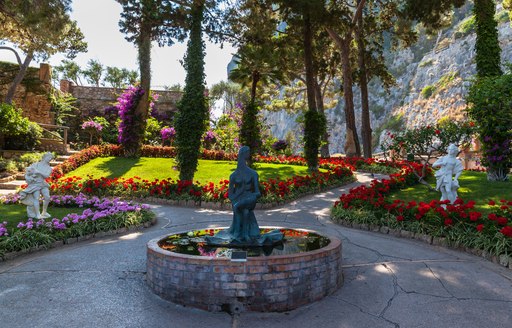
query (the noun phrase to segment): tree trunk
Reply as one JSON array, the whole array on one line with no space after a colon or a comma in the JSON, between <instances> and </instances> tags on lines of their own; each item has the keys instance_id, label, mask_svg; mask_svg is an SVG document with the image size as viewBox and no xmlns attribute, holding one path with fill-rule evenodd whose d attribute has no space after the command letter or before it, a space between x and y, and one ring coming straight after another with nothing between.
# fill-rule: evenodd
<instances>
[{"instance_id":1,"label":"tree trunk","mask_svg":"<svg viewBox=\"0 0 512 328\"><path fill-rule=\"evenodd\" d=\"M318 113L322 116L324 121L327 122L326 116L324 110L323 96L322 93L321 88L316 79L314 81L315 88L316 106L317 104ZM330 156L329 145L329 135L326 127L321 136L320 154L322 158L327 158Z\"/></svg>"},{"instance_id":2,"label":"tree trunk","mask_svg":"<svg viewBox=\"0 0 512 328\"><path fill-rule=\"evenodd\" d=\"M20 69L17 74L8 90L6 95L5 98L5 102L9 104L12 104L16 89L23 79L24 78L30 63L32 61L33 57L33 51L29 51L22 65L20 65Z\"/></svg>"},{"instance_id":3,"label":"tree trunk","mask_svg":"<svg viewBox=\"0 0 512 328\"><path fill-rule=\"evenodd\" d=\"M141 150L144 139L144 134L149 113L149 100L151 77L151 26L143 18L138 44L138 57L141 82L140 86L144 91L144 93L136 107L135 112L135 117L137 118L134 123L136 125L135 130L139 141L133 145L133 149L125 149L125 157L140 157Z\"/></svg>"},{"instance_id":4,"label":"tree trunk","mask_svg":"<svg viewBox=\"0 0 512 328\"><path fill-rule=\"evenodd\" d=\"M357 27L355 32L356 40L358 47L358 60L360 72L360 79L361 103L362 108L361 119L361 128L363 147L364 158L372 158L372 132L370 118L368 95L368 84L365 57L365 45L363 37L363 18L361 14L358 19Z\"/></svg>"},{"instance_id":5,"label":"tree trunk","mask_svg":"<svg viewBox=\"0 0 512 328\"><path fill-rule=\"evenodd\" d=\"M306 85L308 109L312 111L317 111L317 106L315 96L315 77L313 63L312 37L311 25L310 18L306 16L304 19L304 58L306 81Z\"/></svg>"},{"instance_id":6,"label":"tree trunk","mask_svg":"<svg viewBox=\"0 0 512 328\"><path fill-rule=\"evenodd\" d=\"M315 72L313 60L312 37L313 39L312 26L308 12L304 12L303 38L304 52L304 62L306 74L306 88L308 108L305 118L304 139L305 156L308 164L308 169L310 172L314 172L318 171L318 152L320 141L320 134L318 123L318 113L315 95Z\"/></svg>"},{"instance_id":7,"label":"tree trunk","mask_svg":"<svg viewBox=\"0 0 512 328\"><path fill-rule=\"evenodd\" d=\"M253 104L254 104L256 99L256 95L257 85L260 79L260 75L258 71L256 71L256 70L252 72L252 77L251 94L251 98L250 103Z\"/></svg>"},{"instance_id":8,"label":"tree trunk","mask_svg":"<svg viewBox=\"0 0 512 328\"><path fill-rule=\"evenodd\" d=\"M355 156L359 157L361 154L355 119L352 86L353 83L352 78L352 71L350 65L350 52L351 32L347 32L347 35L343 38L338 35L333 29L327 28L326 30L337 46L339 48L341 57L343 78L343 91L345 103L345 107L344 108L347 134L345 146L345 154L350 157Z\"/></svg>"},{"instance_id":9,"label":"tree trunk","mask_svg":"<svg viewBox=\"0 0 512 328\"><path fill-rule=\"evenodd\" d=\"M340 47L343 76L343 89L345 105L344 110L347 129L347 136L345 148L345 155L351 157L360 157L361 155L360 145L357 133L357 129L355 119L352 85L353 85L352 72L350 65L350 39L343 38Z\"/></svg>"}]
</instances>

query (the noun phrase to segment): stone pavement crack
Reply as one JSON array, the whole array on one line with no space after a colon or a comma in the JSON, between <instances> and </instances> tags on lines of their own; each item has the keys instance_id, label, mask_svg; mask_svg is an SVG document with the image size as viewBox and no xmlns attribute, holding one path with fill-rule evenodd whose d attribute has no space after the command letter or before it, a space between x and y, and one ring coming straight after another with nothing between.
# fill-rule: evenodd
<instances>
[{"instance_id":1,"label":"stone pavement crack","mask_svg":"<svg viewBox=\"0 0 512 328\"><path fill-rule=\"evenodd\" d=\"M440 283L443 288L452 298L457 298L453 294L446 286L442 280L436 275L432 269L427 263L423 262L423 263L427 269L431 272L432 276Z\"/></svg>"},{"instance_id":2,"label":"stone pavement crack","mask_svg":"<svg viewBox=\"0 0 512 328\"><path fill-rule=\"evenodd\" d=\"M354 303L348 301L342 298L338 297L332 297L339 300L343 302L353 306L357 308L361 313L365 314L377 319L382 320L386 322L395 326L395 328L400 328L400 325L384 317L379 315L379 316L370 312L367 311L358 305Z\"/></svg>"},{"instance_id":3,"label":"stone pavement crack","mask_svg":"<svg viewBox=\"0 0 512 328\"><path fill-rule=\"evenodd\" d=\"M399 324L393 322L388 319L385 318L385 314L387 310L391 307L392 303L397 296L399 295L400 291L400 290L404 290L399 286L398 281L398 279L395 273L389 266L384 263L382 265L385 269L389 271L392 276L393 280L393 287L394 291L393 295L388 301L386 306L381 312L378 316L388 321L394 323L395 327L399 327Z\"/></svg>"}]
</instances>

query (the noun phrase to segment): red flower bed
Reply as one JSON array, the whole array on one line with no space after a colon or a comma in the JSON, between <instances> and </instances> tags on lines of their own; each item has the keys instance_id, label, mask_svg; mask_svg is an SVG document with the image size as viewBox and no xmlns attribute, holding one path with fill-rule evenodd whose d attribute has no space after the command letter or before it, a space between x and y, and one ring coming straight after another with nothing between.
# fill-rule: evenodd
<instances>
[{"instance_id":1,"label":"red flower bed","mask_svg":"<svg viewBox=\"0 0 512 328\"><path fill-rule=\"evenodd\" d=\"M346 211L367 211L372 213L371 220L364 223L394 227L420 233L426 233L434 236L445 237L464 246L488 250L497 255L505 253L512 254L512 201L502 200L498 202L490 200L489 204L492 208L492 214L484 215L474 209L475 202L458 199L454 204L449 204L449 201L442 201L433 200L428 203L422 202L396 200L392 201L386 197L392 191L417 182L408 165L404 165L400 174L392 174L390 178L379 181L375 180L368 186L362 185L352 189L347 194L343 194L339 200L335 202L333 210L333 218L342 220L352 218ZM422 169L420 165L414 164L417 169Z\"/></svg>"},{"instance_id":2,"label":"red flower bed","mask_svg":"<svg viewBox=\"0 0 512 328\"><path fill-rule=\"evenodd\" d=\"M95 179L91 177L83 178L78 177L60 178L66 173L71 171L97 157L104 156L121 156L121 146L107 145L105 146L94 146L84 150L72 156L64 163L55 168L50 180L52 192L56 194L74 194L83 193L89 195L105 196L144 197L156 197L172 199L190 199L198 201L218 201L223 202L228 199L228 180L223 180L216 184L212 182L202 185L197 182L167 179L151 181L144 180L139 177L127 178L105 178ZM329 170L329 172L294 177L284 180L272 179L260 182L260 188L262 195L260 202L279 202L294 199L312 191L319 191L353 180L353 167L341 159L322 159L320 163L322 168ZM151 157L174 157L176 148L168 147L144 146L142 150L142 156ZM300 165L305 165L306 161L300 157L267 157L259 156L256 161L268 163L276 163ZM231 154L220 151L203 150L201 158L215 160L236 160L236 154Z\"/></svg>"}]
</instances>

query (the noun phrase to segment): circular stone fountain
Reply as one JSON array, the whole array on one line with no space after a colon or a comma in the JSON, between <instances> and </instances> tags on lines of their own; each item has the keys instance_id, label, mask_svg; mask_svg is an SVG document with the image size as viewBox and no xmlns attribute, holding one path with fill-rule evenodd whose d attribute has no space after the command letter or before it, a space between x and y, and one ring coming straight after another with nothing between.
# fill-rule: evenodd
<instances>
[{"instance_id":1,"label":"circular stone fountain","mask_svg":"<svg viewBox=\"0 0 512 328\"><path fill-rule=\"evenodd\" d=\"M211 311L220 311L239 312L244 310L253 311L287 311L316 301L336 291L343 284L342 265L342 245L338 238L303 229L286 229L277 228L283 232L285 237L282 249L278 247L273 250L265 247L249 250L247 260L243 262L232 261L229 257L230 249L214 248L205 248L201 239L202 235L216 233L220 229L199 230L176 233L151 240L147 245L147 280L151 289L160 296L175 303Z\"/></svg>"}]
</instances>

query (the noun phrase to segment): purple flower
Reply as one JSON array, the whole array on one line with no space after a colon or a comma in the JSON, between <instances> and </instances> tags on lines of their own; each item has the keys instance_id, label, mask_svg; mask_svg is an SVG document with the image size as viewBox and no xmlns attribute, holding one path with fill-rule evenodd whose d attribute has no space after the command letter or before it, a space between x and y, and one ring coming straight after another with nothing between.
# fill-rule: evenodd
<instances>
[{"instance_id":1,"label":"purple flower","mask_svg":"<svg viewBox=\"0 0 512 328\"><path fill-rule=\"evenodd\" d=\"M5 220L4 222L0 223L0 237L3 236L8 236L7 229L6 227L7 223Z\"/></svg>"},{"instance_id":2,"label":"purple flower","mask_svg":"<svg viewBox=\"0 0 512 328\"><path fill-rule=\"evenodd\" d=\"M217 137L214 131L210 130L209 130L205 133L204 137L204 141L207 142L211 142L215 141Z\"/></svg>"},{"instance_id":3,"label":"purple flower","mask_svg":"<svg viewBox=\"0 0 512 328\"><path fill-rule=\"evenodd\" d=\"M98 132L102 131L102 125L91 120L84 122L81 127L85 130L94 130Z\"/></svg>"},{"instance_id":4,"label":"purple flower","mask_svg":"<svg viewBox=\"0 0 512 328\"><path fill-rule=\"evenodd\" d=\"M162 129L161 132L160 131L163 140L173 139L176 134L176 132L174 128L172 127L166 127Z\"/></svg>"}]
</instances>

